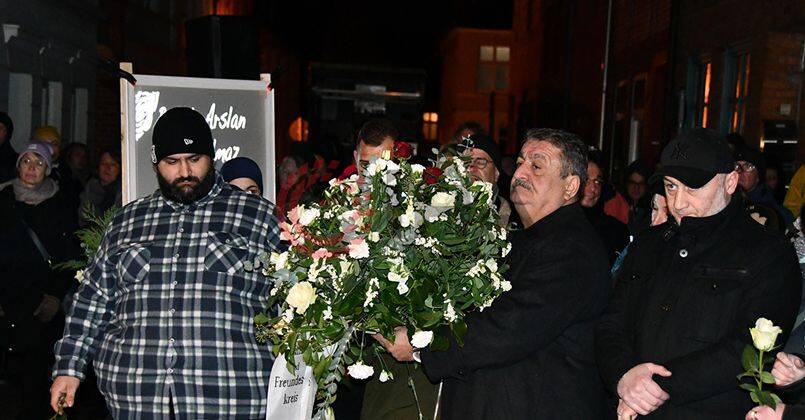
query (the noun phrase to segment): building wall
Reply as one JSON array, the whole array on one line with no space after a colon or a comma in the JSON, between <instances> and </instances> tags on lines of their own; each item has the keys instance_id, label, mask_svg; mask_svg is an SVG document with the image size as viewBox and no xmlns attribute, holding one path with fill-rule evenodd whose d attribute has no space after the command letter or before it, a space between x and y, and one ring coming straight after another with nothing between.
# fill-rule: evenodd
<instances>
[{"instance_id":1,"label":"building wall","mask_svg":"<svg viewBox=\"0 0 805 420\"><path fill-rule=\"evenodd\" d=\"M542 2L540 9L540 27L542 31L539 66L540 74L537 86L537 100L534 107L527 110L521 118L531 127L547 127L564 129L579 134L588 144L597 144L600 118L600 107L604 57L607 5L605 1L587 0L550 0Z\"/></svg>"},{"instance_id":2,"label":"building wall","mask_svg":"<svg viewBox=\"0 0 805 420\"><path fill-rule=\"evenodd\" d=\"M93 115L90 111L95 107L95 92L94 85L97 60L95 56L96 30L99 15L95 7L96 1L88 0L58 1L54 0L0 0L0 8L3 12L0 21L9 30L11 25L18 25L18 34L7 39L0 35L0 110L9 110L16 125L11 144L19 150L28 140L33 128L48 123L56 126L62 134L63 144L75 141L85 143L92 140ZM12 84L12 79L23 82Z\"/></svg>"},{"instance_id":3,"label":"building wall","mask_svg":"<svg viewBox=\"0 0 805 420\"><path fill-rule=\"evenodd\" d=\"M796 119L798 85L794 82L801 71L799 64L801 59L803 36L805 32L805 3L794 0L781 0L773 2L761 2L749 0L724 0L713 2L687 0L681 2L679 33L679 52L676 67L677 74L685 74L685 69L691 57L703 56L710 57L713 63L713 83L711 88L716 95L709 117L715 128L723 132L732 131L729 119L730 95L734 87L725 73L730 52L749 52L751 59L745 125L741 133L750 145L758 146L763 135L764 120ZM804 138L800 129L799 138L799 152L800 158L805 149ZM782 104L791 109L789 116L780 112ZM682 90L684 81L682 76L675 87ZM787 156L792 162L796 156Z\"/></svg>"},{"instance_id":4,"label":"building wall","mask_svg":"<svg viewBox=\"0 0 805 420\"><path fill-rule=\"evenodd\" d=\"M114 71L119 62L131 62L135 73L180 76L187 75L185 53L185 28L184 24L187 19L197 17L211 13L204 0L165 0L148 2L148 6L128 0L97 0L101 18L99 24L96 50L99 55L113 64L99 67L96 80L97 94L97 103L94 129L96 141L92 148L96 153L105 148L118 146L120 139L120 105L119 79Z\"/></svg>"},{"instance_id":5,"label":"building wall","mask_svg":"<svg viewBox=\"0 0 805 420\"><path fill-rule=\"evenodd\" d=\"M509 88L504 91L495 92L494 97L495 116L494 114L495 132L491 135L496 139L500 138L501 129L505 130L505 138L513 135L510 117L513 107L512 99L510 95L512 70L514 66L512 62L513 34L511 30L494 30L463 28L457 28L450 32L443 43L442 85L439 118L439 138L441 143L451 142L453 133L460 124L467 121L476 121L489 131L491 95L489 92L480 92L476 85L477 70L480 63L480 49L482 45L497 46L506 46L510 47L509 72Z\"/></svg>"}]
</instances>

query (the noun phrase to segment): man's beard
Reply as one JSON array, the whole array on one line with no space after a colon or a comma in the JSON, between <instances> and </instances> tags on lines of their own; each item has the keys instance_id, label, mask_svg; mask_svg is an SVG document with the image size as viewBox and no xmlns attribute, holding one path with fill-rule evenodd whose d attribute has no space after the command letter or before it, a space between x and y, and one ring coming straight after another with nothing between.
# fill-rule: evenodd
<instances>
[{"instance_id":1,"label":"man's beard","mask_svg":"<svg viewBox=\"0 0 805 420\"><path fill-rule=\"evenodd\" d=\"M178 202L182 204L190 204L207 195L212 188L215 182L215 171L211 166L202 179L193 176L178 178L172 182L168 182L157 170L157 177L160 189L164 197L172 201ZM179 186L183 182L194 182L195 186Z\"/></svg>"}]
</instances>

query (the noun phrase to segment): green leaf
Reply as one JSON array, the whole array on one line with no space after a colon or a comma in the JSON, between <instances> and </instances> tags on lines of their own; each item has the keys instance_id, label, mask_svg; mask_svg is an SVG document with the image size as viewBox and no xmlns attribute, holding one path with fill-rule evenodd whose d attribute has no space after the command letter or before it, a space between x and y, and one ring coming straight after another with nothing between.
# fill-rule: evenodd
<instances>
[{"instance_id":1,"label":"green leaf","mask_svg":"<svg viewBox=\"0 0 805 420\"><path fill-rule=\"evenodd\" d=\"M760 404L768 406L775 410L776 407L776 403L770 392L766 391L759 391L757 395L760 402Z\"/></svg>"},{"instance_id":2,"label":"green leaf","mask_svg":"<svg viewBox=\"0 0 805 420\"><path fill-rule=\"evenodd\" d=\"M414 319L419 323L422 328L429 328L439 323L442 318L442 312L419 312L414 315Z\"/></svg>"},{"instance_id":3,"label":"green leaf","mask_svg":"<svg viewBox=\"0 0 805 420\"><path fill-rule=\"evenodd\" d=\"M759 391L755 390L755 391L750 392L750 397L752 401L756 404L761 404L760 399L758 395Z\"/></svg>"},{"instance_id":4,"label":"green leaf","mask_svg":"<svg viewBox=\"0 0 805 420\"><path fill-rule=\"evenodd\" d=\"M320 378L329 366L331 359L332 356L327 356L329 357L322 358L316 365L313 370L314 375L316 378Z\"/></svg>"},{"instance_id":5,"label":"green leaf","mask_svg":"<svg viewBox=\"0 0 805 420\"><path fill-rule=\"evenodd\" d=\"M757 392L758 390L757 385L748 383L743 383L739 385L740 388L750 392Z\"/></svg>"},{"instance_id":6,"label":"green leaf","mask_svg":"<svg viewBox=\"0 0 805 420\"><path fill-rule=\"evenodd\" d=\"M747 371L754 371L758 370L758 356L757 352L754 347L750 345L746 345L743 351L742 356L742 362L743 368Z\"/></svg>"},{"instance_id":7,"label":"green leaf","mask_svg":"<svg viewBox=\"0 0 805 420\"><path fill-rule=\"evenodd\" d=\"M778 404L782 403L782 400L776 394L772 393L770 393L771 397L772 397L776 404Z\"/></svg>"},{"instance_id":8,"label":"green leaf","mask_svg":"<svg viewBox=\"0 0 805 420\"><path fill-rule=\"evenodd\" d=\"M762 382L768 384L773 384L775 383L775 379L773 375L770 373L765 371L760 374Z\"/></svg>"},{"instance_id":9,"label":"green leaf","mask_svg":"<svg viewBox=\"0 0 805 420\"><path fill-rule=\"evenodd\" d=\"M258 325L260 325L267 324L269 321L269 317L264 313L258 313L254 318L254 323Z\"/></svg>"}]
</instances>

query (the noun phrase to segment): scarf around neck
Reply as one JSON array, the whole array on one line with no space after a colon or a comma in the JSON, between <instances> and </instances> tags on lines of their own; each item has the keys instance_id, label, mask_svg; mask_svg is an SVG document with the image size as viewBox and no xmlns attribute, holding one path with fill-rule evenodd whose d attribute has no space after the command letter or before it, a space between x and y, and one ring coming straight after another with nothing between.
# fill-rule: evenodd
<instances>
[{"instance_id":1,"label":"scarf around neck","mask_svg":"<svg viewBox=\"0 0 805 420\"><path fill-rule=\"evenodd\" d=\"M26 187L21 182L19 178L16 178L3 184L0 184L0 189L2 189L10 184L13 188L14 194L16 200L31 205L37 205L46 200L54 196L59 190L58 184L51 177L46 177L40 184L33 188Z\"/></svg>"}]
</instances>

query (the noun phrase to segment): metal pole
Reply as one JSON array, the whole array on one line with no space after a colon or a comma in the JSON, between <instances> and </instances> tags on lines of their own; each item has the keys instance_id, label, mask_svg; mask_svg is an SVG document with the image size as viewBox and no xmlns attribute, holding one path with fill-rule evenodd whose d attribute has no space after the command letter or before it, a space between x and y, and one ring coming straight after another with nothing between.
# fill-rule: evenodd
<instances>
[{"instance_id":1,"label":"metal pole","mask_svg":"<svg viewBox=\"0 0 805 420\"><path fill-rule=\"evenodd\" d=\"M604 131L606 111L606 101L608 78L611 39L612 27L611 29L612 21L612 10L613 0L608 0L607 21L607 29L605 49L604 66L601 99L600 125L599 128L599 137L598 146L599 150L603 150Z\"/></svg>"}]
</instances>

